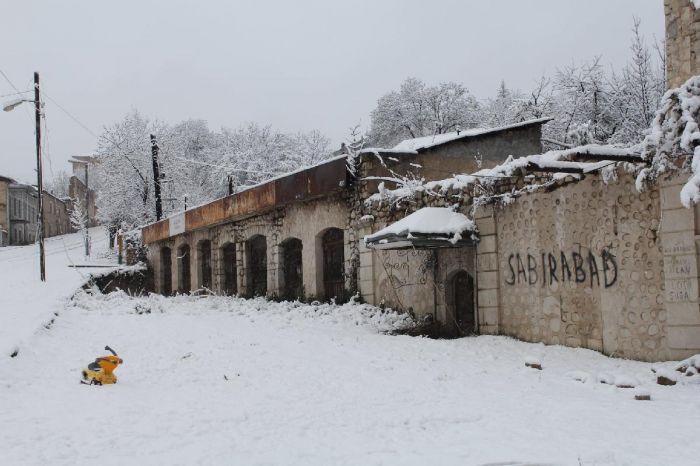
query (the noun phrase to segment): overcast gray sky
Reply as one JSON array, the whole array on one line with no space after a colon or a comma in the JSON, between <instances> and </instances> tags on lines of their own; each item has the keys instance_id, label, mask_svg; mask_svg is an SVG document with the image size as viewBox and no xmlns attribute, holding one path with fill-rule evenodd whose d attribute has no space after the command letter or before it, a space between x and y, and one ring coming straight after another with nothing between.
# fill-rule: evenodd
<instances>
[{"instance_id":1,"label":"overcast gray sky","mask_svg":"<svg viewBox=\"0 0 700 466\"><path fill-rule=\"evenodd\" d=\"M502 78L510 87L528 90L539 76L569 63L602 55L604 63L617 66L627 60L633 16L640 17L647 40L664 37L663 0L557 0L305 1L164 0L76 1L2 0L0 68L21 91L30 89L33 71L40 71L43 90L95 133L133 109L171 123L188 118L207 119L210 128L235 127L246 121L266 122L284 131L319 129L338 144L348 135L348 128L360 121L366 126L377 99L411 75L432 84L449 80L463 83L480 99L493 95ZM30 106L0 115L0 174L30 181L35 180L34 124ZM48 100L46 107L49 145L46 175L68 168L66 161L71 155L91 153L96 139ZM15 92L0 75L0 96Z\"/></svg>"}]
</instances>

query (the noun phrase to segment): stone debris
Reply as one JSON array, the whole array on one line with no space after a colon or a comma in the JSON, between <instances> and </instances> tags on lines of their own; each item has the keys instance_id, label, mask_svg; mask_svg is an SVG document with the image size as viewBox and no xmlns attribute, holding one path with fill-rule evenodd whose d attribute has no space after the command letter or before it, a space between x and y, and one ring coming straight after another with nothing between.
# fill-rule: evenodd
<instances>
[{"instance_id":1,"label":"stone debris","mask_svg":"<svg viewBox=\"0 0 700 466\"><path fill-rule=\"evenodd\" d=\"M636 378L624 375L615 376L615 387L622 389L629 389L637 387L639 385L639 381Z\"/></svg>"},{"instance_id":2,"label":"stone debris","mask_svg":"<svg viewBox=\"0 0 700 466\"><path fill-rule=\"evenodd\" d=\"M657 384L667 386L674 386L677 382L677 376L674 371L671 371L663 369L656 369L657 380Z\"/></svg>"},{"instance_id":3,"label":"stone debris","mask_svg":"<svg viewBox=\"0 0 700 466\"><path fill-rule=\"evenodd\" d=\"M635 400L648 401L652 400L651 399L651 394L649 390L645 388L641 387L637 387L634 392L634 396Z\"/></svg>"}]
</instances>

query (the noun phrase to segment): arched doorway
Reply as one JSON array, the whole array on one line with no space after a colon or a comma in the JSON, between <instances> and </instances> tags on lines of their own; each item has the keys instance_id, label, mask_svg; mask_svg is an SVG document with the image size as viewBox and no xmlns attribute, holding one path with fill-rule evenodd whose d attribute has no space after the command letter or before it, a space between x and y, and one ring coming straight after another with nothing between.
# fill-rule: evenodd
<instances>
[{"instance_id":1,"label":"arched doorway","mask_svg":"<svg viewBox=\"0 0 700 466\"><path fill-rule=\"evenodd\" d=\"M344 234L343 230L336 228L330 228L322 235L323 265L323 278L325 298L329 300L333 298L343 298L345 293L344 248Z\"/></svg>"},{"instance_id":2,"label":"arched doorway","mask_svg":"<svg viewBox=\"0 0 700 466\"><path fill-rule=\"evenodd\" d=\"M235 295L237 291L236 270L237 272L236 261L236 247L234 243L227 243L222 249L222 254L224 277L224 292L228 295Z\"/></svg>"},{"instance_id":3,"label":"arched doorway","mask_svg":"<svg viewBox=\"0 0 700 466\"><path fill-rule=\"evenodd\" d=\"M248 240L246 245L247 249L247 291L250 296L265 296L267 293L267 246L265 236L257 235Z\"/></svg>"},{"instance_id":4,"label":"arched doorway","mask_svg":"<svg viewBox=\"0 0 700 466\"><path fill-rule=\"evenodd\" d=\"M198 244L198 263L199 285L200 288L211 289L212 285L211 251L211 242L208 240L201 240Z\"/></svg>"},{"instance_id":5,"label":"arched doorway","mask_svg":"<svg viewBox=\"0 0 700 466\"><path fill-rule=\"evenodd\" d=\"M302 253L303 244L301 240L296 238L291 238L286 240L281 244L282 270L283 285L282 290L282 297L285 299L293 300L302 298L303 294Z\"/></svg>"},{"instance_id":6,"label":"arched doorway","mask_svg":"<svg viewBox=\"0 0 700 466\"><path fill-rule=\"evenodd\" d=\"M452 306L454 310L454 318L457 329L460 334L465 335L475 333L476 329L476 325L474 299L474 278L467 272L460 269L452 278L450 287Z\"/></svg>"},{"instance_id":7,"label":"arched doorway","mask_svg":"<svg viewBox=\"0 0 700 466\"><path fill-rule=\"evenodd\" d=\"M181 293L189 293L191 289L190 248L188 244L184 244L177 250L178 270L178 291Z\"/></svg>"},{"instance_id":8,"label":"arched doorway","mask_svg":"<svg viewBox=\"0 0 700 466\"><path fill-rule=\"evenodd\" d=\"M161 293L166 296L172 294L172 262L171 249L168 247L162 247L160 253L161 265L161 269L160 274L161 278L160 282L161 286Z\"/></svg>"}]
</instances>

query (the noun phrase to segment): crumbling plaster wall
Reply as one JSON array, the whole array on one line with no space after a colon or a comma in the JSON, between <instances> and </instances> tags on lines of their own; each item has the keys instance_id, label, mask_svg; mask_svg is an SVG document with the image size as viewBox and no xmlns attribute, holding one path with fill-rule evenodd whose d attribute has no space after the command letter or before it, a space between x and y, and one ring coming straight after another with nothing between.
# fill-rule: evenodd
<instances>
[{"instance_id":1,"label":"crumbling plaster wall","mask_svg":"<svg viewBox=\"0 0 700 466\"><path fill-rule=\"evenodd\" d=\"M432 250L410 249L396 251L367 249L361 238L374 233L423 207L443 207L450 206L467 215L470 209L469 198L459 191L451 191L444 196L438 196L422 191L415 192L413 197L402 200L399 204L388 202L367 204L366 200L372 193L371 187L361 184L352 215L351 230L356 232L359 261L358 276L358 289L363 299L372 304L410 312L419 319L429 315L441 323L450 325L453 319L452 311L447 304L448 282L457 271L464 270L476 279L476 253L474 248L466 247Z\"/></svg>"},{"instance_id":2,"label":"crumbling plaster wall","mask_svg":"<svg viewBox=\"0 0 700 466\"><path fill-rule=\"evenodd\" d=\"M199 241L211 240L212 291L224 293L224 281L223 247L228 243L236 244L236 268L238 293L242 295L250 294L247 285L247 273L246 241L257 235L265 236L267 247L267 281L268 295L279 295L281 282L280 244L286 239L297 238L302 241L304 291L308 297L323 296L321 235L329 228L339 228L345 231L345 250L346 276L351 278L351 243L352 233L348 231L348 214L347 201L345 195L337 195L326 198L292 204L255 216L175 236L148 248L148 260L154 270L156 292L162 292L160 251L164 247L170 247L172 256L172 276L173 290L177 289L179 262L177 256L177 249L184 244L189 244L191 253L190 270L193 291L201 286L201 274L199 268ZM348 281L348 289L353 285Z\"/></svg>"}]
</instances>

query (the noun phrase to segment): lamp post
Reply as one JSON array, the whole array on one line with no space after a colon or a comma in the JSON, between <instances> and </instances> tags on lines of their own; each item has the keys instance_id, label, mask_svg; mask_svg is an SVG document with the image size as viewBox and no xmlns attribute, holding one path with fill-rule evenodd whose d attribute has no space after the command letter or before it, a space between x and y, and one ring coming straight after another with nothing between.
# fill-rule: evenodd
<instances>
[{"instance_id":1,"label":"lamp post","mask_svg":"<svg viewBox=\"0 0 700 466\"><path fill-rule=\"evenodd\" d=\"M21 98L7 103L3 107L4 111L9 112L24 102L33 102L35 107L35 123L36 127L35 132L37 164L38 213L38 220L39 226L38 231L40 251L40 277L41 281L46 281L45 270L44 230L43 213L43 187L42 170L41 147L41 130L40 126L41 116L41 104L40 97L39 76L38 72L34 72L34 100Z\"/></svg>"}]
</instances>

